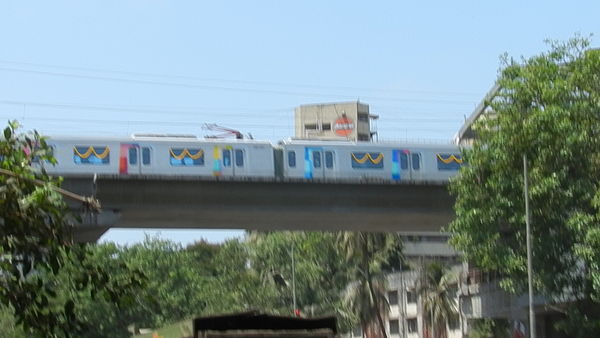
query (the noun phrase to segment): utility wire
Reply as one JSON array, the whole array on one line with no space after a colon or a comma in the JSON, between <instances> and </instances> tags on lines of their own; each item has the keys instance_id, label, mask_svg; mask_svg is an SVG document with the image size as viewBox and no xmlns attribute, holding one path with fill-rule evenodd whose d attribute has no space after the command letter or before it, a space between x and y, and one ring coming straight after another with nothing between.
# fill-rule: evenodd
<instances>
[{"instance_id":1,"label":"utility wire","mask_svg":"<svg viewBox=\"0 0 600 338\"><path fill-rule=\"evenodd\" d=\"M97 119L69 118L43 117L26 117L26 120L51 122L86 123L102 124L143 125L157 125L180 126L191 126L196 122L199 127L205 122L195 121L160 121L138 120L119 120ZM263 128L267 129L274 128L288 128L293 129L293 127L288 124L269 124L237 123L234 125L239 126L255 128ZM444 130L445 128L437 128L420 129L423 130ZM383 128L378 128L379 130L386 129L398 129L393 127L387 127ZM410 128L413 130L420 130L418 129Z\"/></svg>"},{"instance_id":2,"label":"utility wire","mask_svg":"<svg viewBox=\"0 0 600 338\"><path fill-rule=\"evenodd\" d=\"M165 115L168 114L191 115L196 116L210 114L215 114L220 108L210 108L206 107L202 108L186 108L183 112L180 108L168 109L168 107L153 108L148 106L143 106L139 108L135 106L116 106L97 104L52 103L48 102L44 102L17 100L0 100L0 104L23 106L54 108L73 110L89 110L119 112L124 112ZM217 117L226 116L256 119L257 115L258 117L273 116L280 117L293 114L293 109L267 109L263 110L257 109L253 112L246 112L239 110L237 112L227 113L219 112ZM462 117L458 118L438 118L434 117L424 118L396 117L386 117L380 119L387 122L392 121L399 121L404 122L409 121L435 123L442 123L458 121L463 121ZM401 114L413 114L421 116L427 114L437 114L435 113L417 113L407 112ZM389 115L396 115L399 113L392 113Z\"/></svg>"},{"instance_id":3,"label":"utility wire","mask_svg":"<svg viewBox=\"0 0 600 338\"><path fill-rule=\"evenodd\" d=\"M312 97L322 97L331 99L335 98L347 100L357 100L354 96L335 94L327 94L303 92L289 91L269 89L247 88L209 85L163 81L145 80L117 77L77 74L72 73L32 70L16 68L0 67L1 71L28 73L32 74L74 78L90 80L97 80L128 83L135 84L152 85L176 87L190 88L206 90L216 90L242 92L248 92L264 94ZM434 99L412 99L392 97L372 96L361 96L368 100L424 103L439 104L457 104L459 105L472 104L474 101Z\"/></svg>"},{"instance_id":4,"label":"utility wire","mask_svg":"<svg viewBox=\"0 0 600 338\"><path fill-rule=\"evenodd\" d=\"M424 94L447 95L475 96L479 97L482 93L472 92L448 91L436 91L405 89L375 88L363 87L341 86L306 84L298 84L278 82L242 80L238 80L211 78L205 78L192 76L155 73L136 72L128 71L80 67L44 64L25 62L20 62L5 60L0 60L0 63L23 66L49 68L90 72L119 74L131 76L179 79L193 81L227 82L231 83L255 85L281 86L303 88L318 89L341 90L353 90L377 92Z\"/></svg>"}]
</instances>

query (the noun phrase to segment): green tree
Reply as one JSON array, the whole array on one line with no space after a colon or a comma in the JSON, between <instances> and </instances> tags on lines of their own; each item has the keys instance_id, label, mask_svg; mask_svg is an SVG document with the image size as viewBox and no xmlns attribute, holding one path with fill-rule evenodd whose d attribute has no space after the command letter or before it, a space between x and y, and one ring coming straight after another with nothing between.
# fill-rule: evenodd
<instances>
[{"instance_id":1,"label":"green tree","mask_svg":"<svg viewBox=\"0 0 600 338\"><path fill-rule=\"evenodd\" d=\"M357 317L363 331L372 334L380 333L382 337L387 337L383 318L389 307L386 296L386 283L384 266L395 266L400 264L390 264L390 257L397 257L398 249L401 244L400 237L394 234L367 232L340 232L338 236L339 251L345 254L345 262L350 270L350 282L345 299L350 309Z\"/></svg>"},{"instance_id":2,"label":"green tree","mask_svg":"<svg viewBox=\"0 0 600 338\"><path fill-rule=\"evenodd\" d=\"M479 319L472 322L469 332L469 338L508 338L511 336L509 330L510 326L508 320L496 319Z\"/></svg>"},{"instance_id":3,"label":"green tree","mask_svg":"<svg viewBox=\"0 0 600 338\"><path fill-rule=\"evenodd\" d=\"M575 38L566 43L552 43L549 52L519 61L506 59L498 80L501 90L490 104L494 116L483 120L475 127L479 136L471 149L465 150L464 156L469 164L451 184L451 191L456 197L456 218L448 228L453 235L451 243L464 254L468 260L485 269L499 271L504 277L500 285L513 292L523 292L527 280L523 181L523 154L527 157L529 164L530 197L533 249L534 285L537 293L562 298L571 303L589 319L598 318L600 294L599 246L600 126L600 51L588 49L589 42L585 39ZM569 333L574 336L599 336L600 331Z\"/></svg>"},{"instance_id":4,"label":"green tree","mask_svg":"<svg viewBox=\"0 0 600 338\"><path fill-rule=\"evenodd\" d=\"M60 179L50 177L43 168L56 162L44 138L36 132L18 133L18 122L10 122L0 139L0 301L5 307L14 309L16 324L23 327L28 336L58 337L72 335L83 327L82 321L76 315L73 292L57 292L68 288L72 291L89 287L98 295L117 303L124 301L131 290L139 286L138 276L130 275L120 283L114 283L102 266L86 263L87 248L72 243L70 214L62 195L77 196L60 189ZM70 262L77 262L80 268L75 270L67 287L59 282L59 275ZM93 206L92 200L80 198L89 206Z\"/></svg>"},{"instance_id":5,"label":"green tree","mask_svg":"<svg viewBox=\"0 0 600 338\"><path fill-rule=\"evenodd\" d=\"M297 308L301 311L303 316L317 316L339 314L341 307L340 294L348 282L347 268L336 247L335 234L324 232L254 232L249 237L247 242L250 252L250 266L261 276L266 288L275 291L278 300L276 308L281 314L293 315L292 274L295 274L295 281ZM292 270L292 248L294 248L295 266L295 273Z\"/></svg>"},{"instance_id":6,"label":"green tree","mask_svg":"<svg viewBox=\"0 0 600 338\"><path fill-rule=\"evenodd\" d=\"M216 272L209 282L209 287L210 291L207 296L207 306L205 314L217 314L237 312L259 309L274 309L278 303L278 296L275 289L270 285L265 285L259 273L249 266L250 258L250 253L247 245L239 240L235 239L224 242L220 247L211 264L213 265Z\"/></svg>"},{"instance_id":7,"label":"green tree","mask_svg":"<svg viewBox=\"0 0 600 338\"><path fill-rule=\"evenodd\" d=\"M22 327L16 324L16 320L13 309L10 307L4 306L0 306L0 336L3 337L19 338L23 338L27 337Z\"/></svg>"},{"instance_id":8,"label":"green tree","mask_svg":"<svg viewBox=\"0 0 600 338\"><path fill-rule=\"evenodd\" d=\"M456 293L457 276L445 267L437 262L433 262L426 265L423 270L419 281L418 294L420 295L423 312L430 330L432 338L445 337L447 332L446 327L450 322L458 320L457 302L455 301Z\"/></svg>"}]
</instances>

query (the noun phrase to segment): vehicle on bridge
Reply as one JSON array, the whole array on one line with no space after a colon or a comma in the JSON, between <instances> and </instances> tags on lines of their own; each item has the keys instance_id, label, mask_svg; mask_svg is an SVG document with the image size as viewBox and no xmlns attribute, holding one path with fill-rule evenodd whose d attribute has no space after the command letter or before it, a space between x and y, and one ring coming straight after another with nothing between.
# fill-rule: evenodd
<instances>
[{"instance_id":1,"label":"vehicle on bridge","mask_svg":"<svg viewBox=\"0 0 600 338\"><path fill-rule=\"evenodd\" d=\"M454 176L463 163L460 151L456 145L438 145L399 143L347 142L325 141L291 140L281 142L280 145L284 154L283 177L294 179L325 179L351 181L382 181L397 182L401 181L422 182L447 182L450 177Z\"/></svg>"},{"instance_id":2,"label":"vehicle on bridge","mask_svg":"<svg viewBox=\"0 0 600 338\"><path fill-rule=\"evenodd\" d=\"M442 145L422 144L288 140L275 145L265 141L238 139L202 139L188 135L174 135L138 134L128 138L52 137L48 140L58 164L52 167L46 166L47 172L62 175L92 174L111 175L154 175L212 177L231 177L239 179L308 180L325 180L351 182L445 182L456 173L463 163L459 148L454 145Z\"/></svg>"}]
</instances>

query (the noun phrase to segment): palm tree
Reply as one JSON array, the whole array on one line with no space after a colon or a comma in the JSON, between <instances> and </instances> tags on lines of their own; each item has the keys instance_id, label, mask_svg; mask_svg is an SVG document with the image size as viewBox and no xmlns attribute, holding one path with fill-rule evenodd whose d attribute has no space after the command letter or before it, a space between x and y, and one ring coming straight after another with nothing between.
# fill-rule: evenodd
<instances>
[{"instance_id":1,"label":"palm tree","mask_svg":"<svg viewBox=\"0 0 600 338\"><path fill-rule=\"evenodd\" d=\"M457 305L452 290L457 281L456 275L452 273L444 266L436 262L426 265L422 272L419 284L418 292L420 296L425 320L429 324L432 338L442 338L446 337L446 326L448 322L458 316Z\"/></svg>"},{"instance_id":2,"label":"palm tree","mask_svg":"<svg viewBox=\"0 0 600 338\"><path fill-rule=\"evenodd\" d=\"M352 274L351 278L354 282L350 285L344 298L346 304L358 318L364 332L371 332L376 335L377 325L382 337L387 338L383 318L383 314L387 312L389 306L386 299L385 276L382 266L388 263L390 257L399 243L399 237L393 234L381 233L353 232L342 232L338 234L339 249L345 253L346 261Z\"/></svg>"}]
</instances>

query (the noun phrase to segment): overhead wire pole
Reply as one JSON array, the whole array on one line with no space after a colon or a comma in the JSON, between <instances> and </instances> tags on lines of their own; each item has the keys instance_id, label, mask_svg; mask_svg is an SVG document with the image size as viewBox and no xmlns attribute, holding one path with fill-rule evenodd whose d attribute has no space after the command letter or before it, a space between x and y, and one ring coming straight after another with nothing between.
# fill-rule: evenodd
<instances>
[{"instance_id":1,"label":"overhead wire pole","mask_svg":"<svg viewBox=\"0 0 600 338\"><path fill-rule=\"evenodd\" d=\"M532 252L531 233L530 218L528 190L529 190L528 183L528 174L527 159L526 154L523 154L524 182L525 215L526 217L526 231L527 263L528 285L529 312L530 332L530 338L536 338L536 331L535 316L533 298L532 267Z\"/></svg>"}]
</instances>

